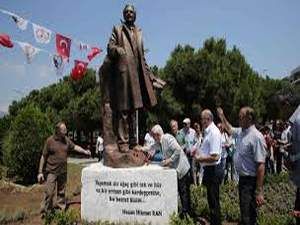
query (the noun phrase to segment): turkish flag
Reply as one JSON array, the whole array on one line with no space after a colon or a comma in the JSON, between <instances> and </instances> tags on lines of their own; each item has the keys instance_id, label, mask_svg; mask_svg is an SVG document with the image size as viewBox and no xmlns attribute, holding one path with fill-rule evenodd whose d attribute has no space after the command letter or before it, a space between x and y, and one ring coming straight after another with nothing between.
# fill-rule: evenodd
<instances>
[{"instance_id":1,"label":"turkish flag","mask_svg":"<svg viewBox=\"0 0 300 225\"><path fill-rule=\"evenodd\" d=\"M88 64L88 62L86 62L78 60L74 60L75 64L73 70L72 68L71 77L74 80L78 80L82 79L86 72Z\"/></svg>"},{"instance_id":2,"label":"turkish flag","mask_svg":"<svg viewBox=\"0 0 300 225\"><path fill-rule=\"evenodd\" d=\"M101 49L96 47L92 47L90 52L89 53L87 57L90 62L97 54L99 54L102 50Z\"/></svg>"},{"instance_id":3,"label":"turkish flag","mask_svg":"<svg viewBox=\"0 0 300 225\"><path fill-rule=\"evenodd\" d=\"M10 39L9 35L5 34L0 34L0 44L4 46L4 47L11 48L13 47L13 44L11 40Z\"/></svg>"},{"instance_id":4,"label":"turkish flag","mask_svg":"<svg viewBox=\"0 0 300 225\"><path fill-rule=\"evenodd\" d=\"M57 33L56 36L56 43L57 53L64 59L68 59L70 55L71 39L67 37L65 37Z\"/></svg>"}]
</instances>

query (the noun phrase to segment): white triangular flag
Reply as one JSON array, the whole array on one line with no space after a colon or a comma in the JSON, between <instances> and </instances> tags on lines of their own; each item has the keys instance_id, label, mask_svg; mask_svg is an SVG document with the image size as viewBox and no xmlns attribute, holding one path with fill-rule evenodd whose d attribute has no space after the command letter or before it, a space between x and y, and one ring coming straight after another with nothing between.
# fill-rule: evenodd
<instances>
[{"instance_id":1,"label":"white triangular flag","mask_svg":"<svg viewBox=\"0 0 300 225\"><path fill-rule=\"evenodd\" d=\"M12 17L16 24L17 24L18 28L22 30L26 30L27 29L28 21L28 20L23 19L23 18L16 15L13 15Z\"/></svg>"},{"instance_id":2,"label":"white triangular flag","mask_svg":"<svg viewBox=\"0 0 300 225\"><path fill-rule=\"evenodd\" d=\"M50 30L46 28L33 23L32 23L34 35L35 38L38 43L48 44L50 42L51 38L51 34L52 34L51 30Z\"/></svg>"},{"instance_id":3,"label":"white triangular flag","mask_svg":"<svg viewBox=\"0 0 300 225\"><path fill-rule=\"evenodd\" d=\"M56 70L56 73L58 76L62 76L64 71L64 64L65 64L63 59L62 56L61 56L57 54L53 55L52 56L52 60Z\"/></svg>"},{"instance_id":4,"label":"white triangular flag","mask_svg":"<svg viewBox=\"0 0 300 225\"><path fill-rule=\"evenodd\" d=\"M24 42L17 42L20 46L25 54L27 61L27 63L31 63L33 58L41 49L35 47L28 43Z\"/></svg>"},{"instance_id":5,"label":"white triangular flag","mask_svg":"<svg viewBox=\"0 0 300 225\"><path fill-rule=\"evenodd\" d=\"M83 51L83 50L87 51L90 47L89 45L82 42L80 42L78 43L79 47L79 50Z\"/></svg>"},{"instance_id":6,"label":"white triangular flag","mask_svg":"<svg viewBox=\"0 0 300 225\"><path fill-rule=\"evenodd\" d=\"M4 10L1 9L1 12L11 16L14 21L18 27L18 28L22 30L26 30L27 29L28 21L29 20L26 20L23 18L15 14L8 11Z\"/></svg>"}]
</instances>

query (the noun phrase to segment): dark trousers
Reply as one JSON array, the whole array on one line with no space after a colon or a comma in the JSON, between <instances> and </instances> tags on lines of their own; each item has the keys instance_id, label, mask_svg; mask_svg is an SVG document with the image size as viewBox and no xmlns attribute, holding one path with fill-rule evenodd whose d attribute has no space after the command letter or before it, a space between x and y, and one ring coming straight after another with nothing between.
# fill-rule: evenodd
<instances>
[{"instance_id":1,"label":"dark trousers","mask_svg":"<svg viewBox=\"0 0 300 225\"><path fill-rule=\"evenodd\" d=\"M98 151L98 161L100 162L101 161L103 157L103 152L105 151Z\"/></svg>"},{"instance_id":2,"label":"dark trousers","mask_svg":"<svg viewBox=\"0 0 300 225\"><path fill-rule=\"evenodd\" d=\"M278 150L280 149L277 149L277 150L274 154L276 162L276 173L279 174L281 173L282 169L282 163L283 157L283 153Z\"/></svg>"},{"instance_id":3,"label":"dark trousers","mask_svg":"<svg viewBox=\"0 0 300 225\"><path fill-rule=\"evenodd\" d=\"M234 165L233 156L228 156L226 159L226 169L225 182L226 180L227 182L229 175L232 182L233 181L235 180L236 171ZM230 174L229 172L230 170Z\"/></svg>"},{"instance_id":4,"label":"dark trousers","mask_svg":"<svg viewBox=\"0 0 300 225\"><path fill-rule=\"evenodd\" d=\"M265 169L266 174L274 174L275 172L274 163L275 162L271 160L269 155L268 157L267 155L265 165L266 167L266 171Z\"/></svg>"},{"instance_id":5,"label":"dark trousers","mask_svg":"<svg viewBox=\"0 0 300 225\"><path fill-rule=\"evenodd\" d=\"M294 210L296 211L300 211L300 188L297 188L296 195L295 206ZM300 225L300 218L296 218L296 225Z\"/></svg>"},{"instance_id":6,"label":"dark trousers","mask_svg":"<svg viewBox=\"0 0 300 225\"><path fill-rule=\"evenodd\" d=\"M256 177L246 176L240 176L239 181L239 197L240 203L241 221L241 225L255 225L258 223L256 222L257 216L256 193Z\"/></svg>"},{"instance_id":7,"label":"dark trousers","mask_svg":"<svg viewBox=\"0 0 300 225\"><path fill-rule=\"evenodd\" d=\"M191 210L190 192L190 188L191 182L190 172L188 172L180 179L178 179L178 190L181 202L182 208L182 214L185 215L187 214L192 217L193 215L192 211Z\"/></svg>"},{"instance_id":8,"label":"dark trousers","mask_svg":"<svg viewBox=\"0 0 300 225\"><path fill-rule=\"evenodd\" d=\"M192 178L190 179L193 179L193 156L189 155L191 154L189 153L186 154L189 164L190 164L190 168L192 169L189 170L189 174L191 175L188 175Z\"/></svg>"},{"instance_id":9,"label":"dark trousers","mask_svg":"<svg viewBox=\"0 0 300 225\"><path fill-rule=\"evenodd\" d=\"M219 196L220 189L220 185L222 181L224 172L223 171L222 166L220 163L219 165L211 166L204 166L203 184L206 186L207 190L207 198L210 211L210 221L211 225L221 225L221 212Z\"/></svg>"}]
</instances>

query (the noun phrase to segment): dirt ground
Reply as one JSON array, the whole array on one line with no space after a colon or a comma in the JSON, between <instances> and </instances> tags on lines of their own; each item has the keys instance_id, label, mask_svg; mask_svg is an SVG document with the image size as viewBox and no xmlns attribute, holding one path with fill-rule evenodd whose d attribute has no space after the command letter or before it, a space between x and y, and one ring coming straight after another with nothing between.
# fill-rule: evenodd
<instances>
[{"instance_id":1,"label":"dirt ground","mask_svg":"<svg viewBox=\"0 0 300 225\"><path fill-rule=\"evenodd\" d=\"M0 180L0 217L9 218L6 220L13 221L5 224L12 225L19 225L23 224L30 225L39 225L43 224L43 223L40 217L40 208L41 202L43 197L44 185L35 184L35 185L29 187L25 187L20 185L16 185L12 183L6 181ZM82 166L73 164L68 164L68 177L66 195L70 208L75 208L80 210L80 206L81 174ZM16 220L21 215L25 215L26 219L15 222L12 220Z\"/></svg>"}]
</instances>

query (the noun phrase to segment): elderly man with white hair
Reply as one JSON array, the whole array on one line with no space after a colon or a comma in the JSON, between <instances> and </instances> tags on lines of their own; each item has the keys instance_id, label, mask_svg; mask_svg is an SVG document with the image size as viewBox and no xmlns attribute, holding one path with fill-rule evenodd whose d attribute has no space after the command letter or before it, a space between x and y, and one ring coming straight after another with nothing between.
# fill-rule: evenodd
<instances>
[{"instance_id":1,"label":"elderly man with white hair","mask_svg":"<svg viewBox=\"0 0 300 225\"><path fill-rule=\"evenodd\" d=\"M150 149L155 151L160 150L163 156L162 166L167 166L176 169L177 173L178 183L178 189L182 207L182 212L179 214L182 216L186 216L187 214L191 216L193 215L190 205L190 189L191 179L189 171L190 167L188 160L183 150L178 143L175 138L175 137L169 134L164 134L163 130L160 125L155 125L151 130L153 137L155 140L155 144L150 147Z\"/></svg>"}]
</instances>

